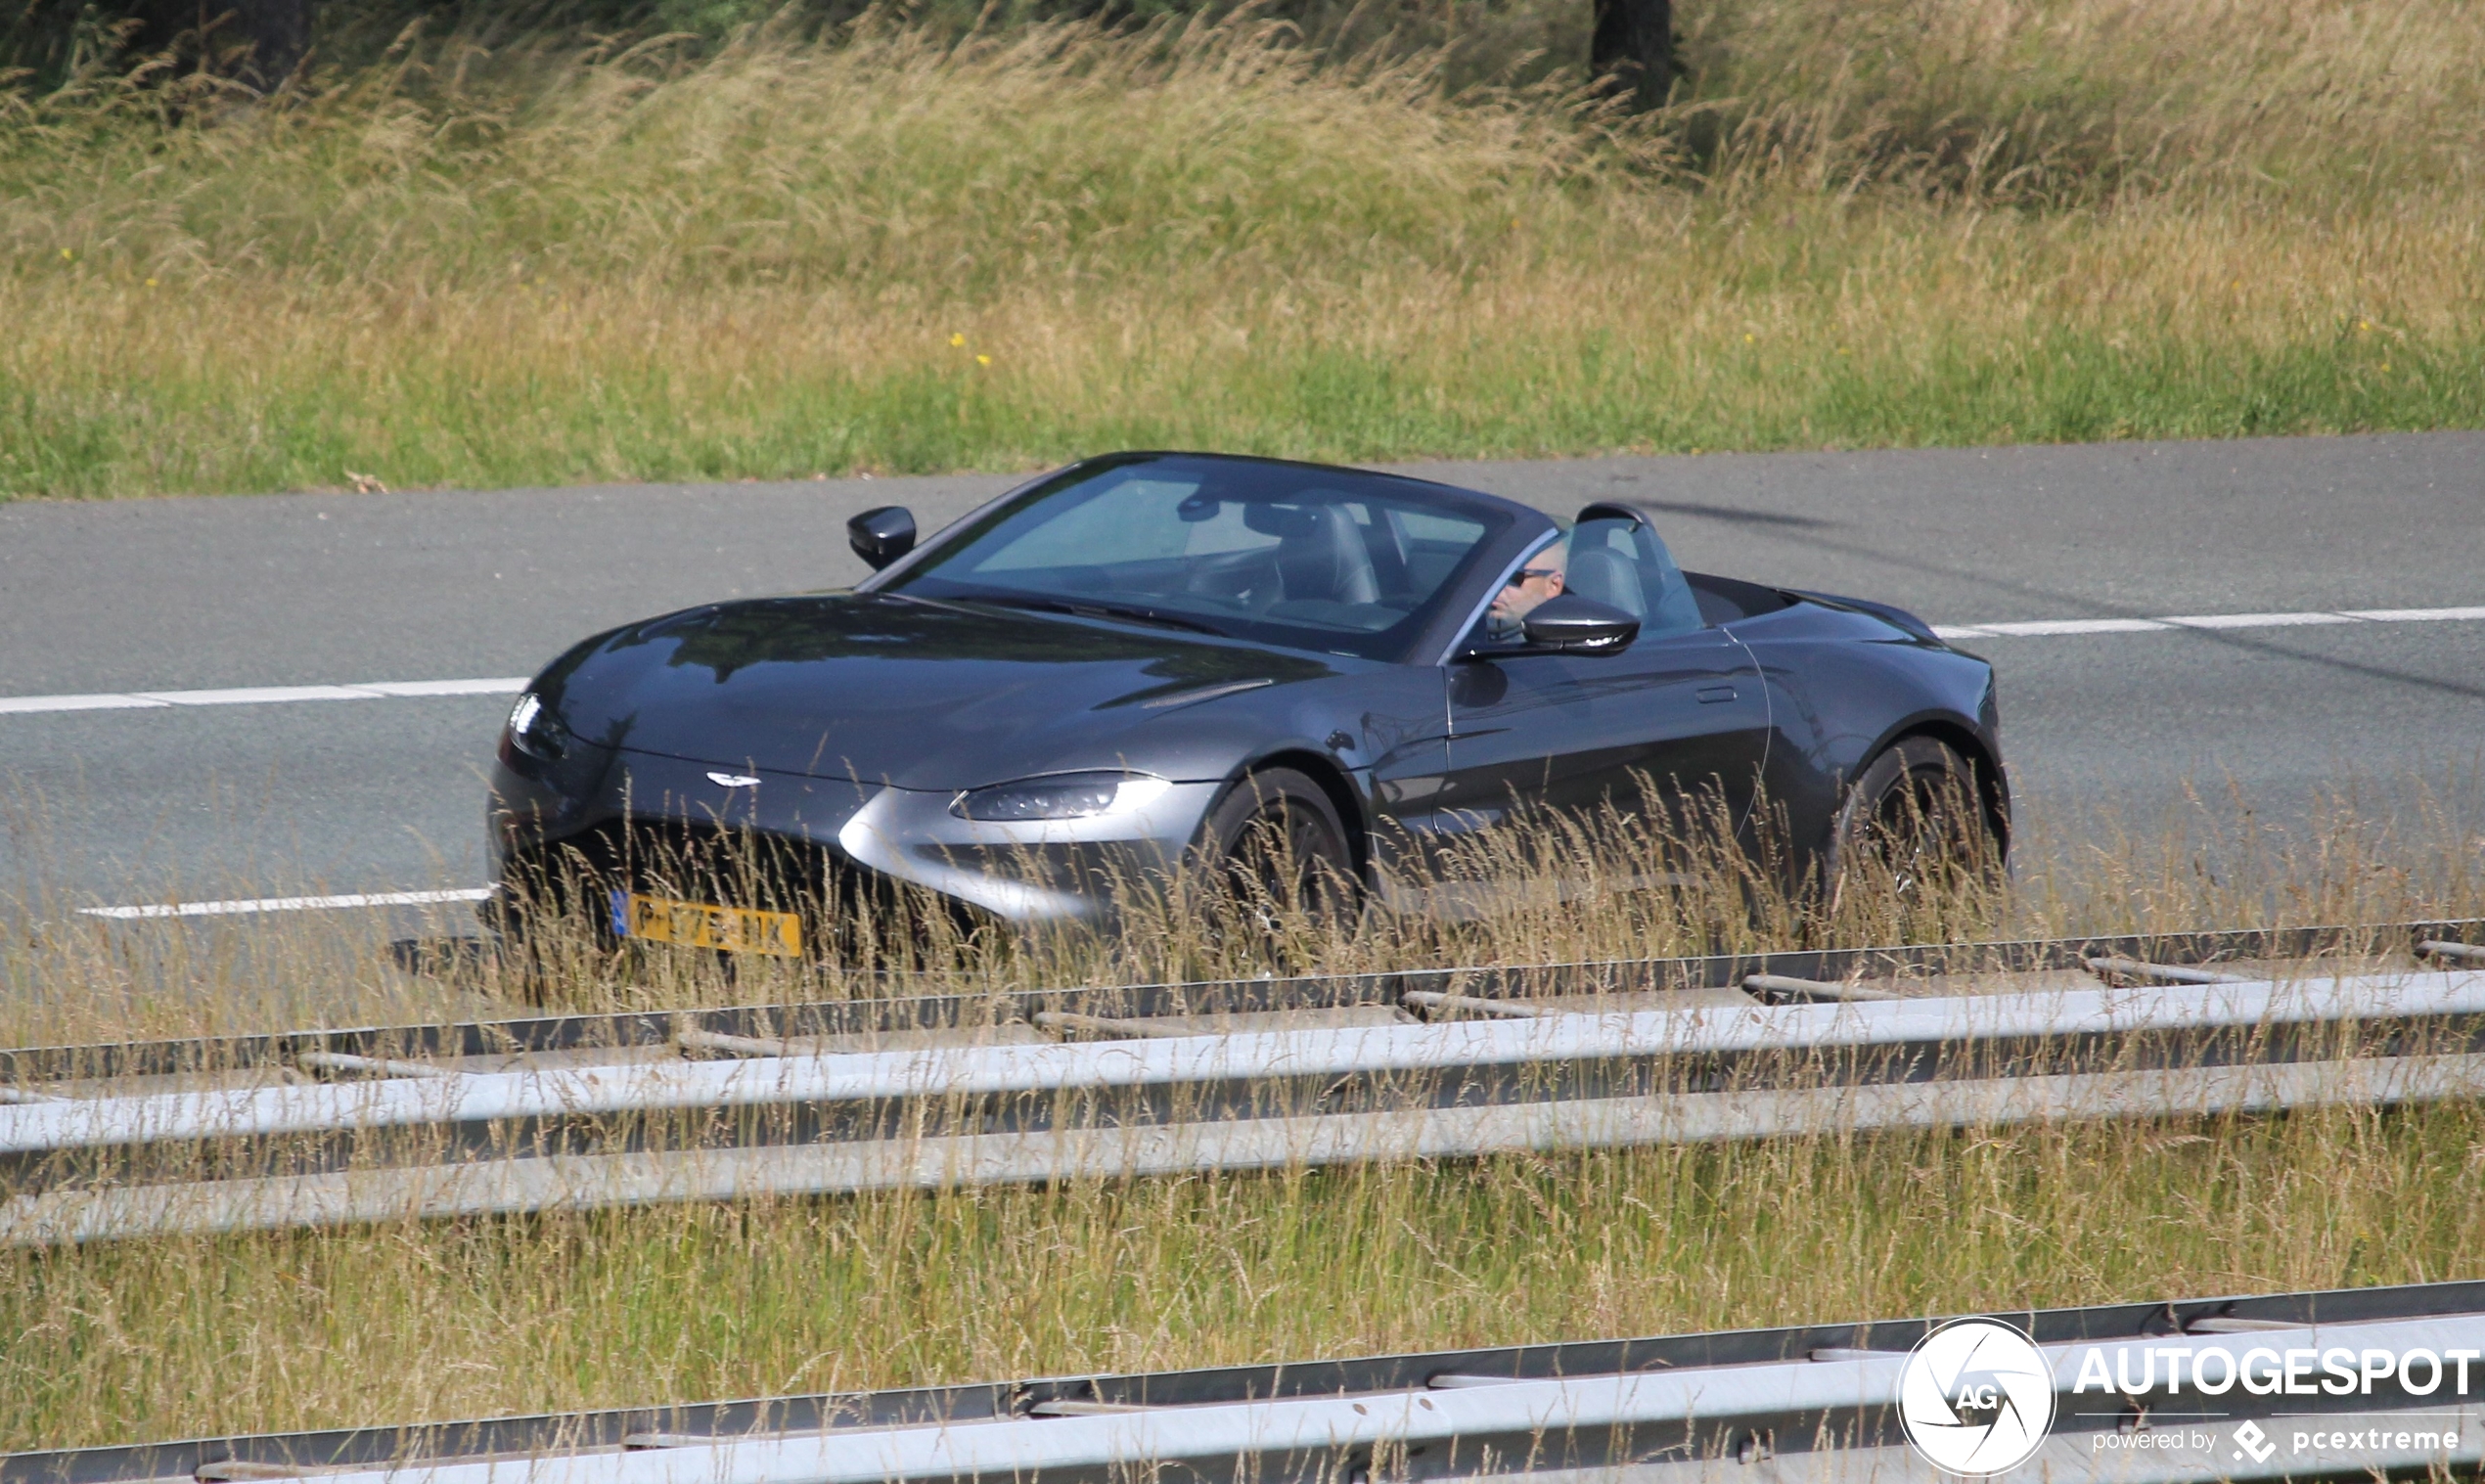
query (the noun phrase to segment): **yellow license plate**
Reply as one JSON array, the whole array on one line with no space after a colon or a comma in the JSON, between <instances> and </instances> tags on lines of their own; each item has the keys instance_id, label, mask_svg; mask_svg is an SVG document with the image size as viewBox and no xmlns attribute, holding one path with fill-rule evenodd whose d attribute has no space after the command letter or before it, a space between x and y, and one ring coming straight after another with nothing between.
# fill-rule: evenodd
<instances>
[{"instance_id":1,"label":"yellow license plate","mask_svg":"<svg viewBox=\"0 0 2485 1484\"><path fill-rule=\"evenodd\" d=\"M791 958L802 956L800 924L796 914L681 901L616 890L612 895L612 922L617 935L702 949Z\"/></svg>"}]
</instances>

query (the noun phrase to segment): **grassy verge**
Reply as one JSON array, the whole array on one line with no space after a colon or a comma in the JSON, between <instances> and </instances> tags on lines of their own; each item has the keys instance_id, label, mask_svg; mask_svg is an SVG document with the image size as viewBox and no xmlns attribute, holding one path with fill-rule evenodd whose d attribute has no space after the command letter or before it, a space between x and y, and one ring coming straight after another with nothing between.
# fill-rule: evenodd
<instances>
[{"instance_id":1,"label":"grassy verge","mask_svg":"<svg viewBox=\"0 0 2485 1484\"><path fill-rule=\"evenodd\" d=\"M2485 1276L2485 1110L2446 1106L1807 1138L1745 1145L678 1208L0 1252L0 1449L870 1386L2234 1291ZM2092 847L2029 850L2030 867L2007 895L1965 888L1927 907L1860 889L1828 917L1747 905L1733 882L1651 894L1593 889L1645 864L1646 835L1555 833L1516 841L1530 863L1588 884L1445 928L1377 919L1348 930L1288 925L1290 954L1341 969L1451 962L1538 963L1797 939L1830 943L2485 916L2473 818L2446 806L2393 833L2344 815L2291 839L2260 829L2204 842L2081 822ZM324 995L330 1023L422 1011L424 995L347 927L299 920L243 929L60 929L29 921L0 955L7 1044L260 1026ZM664 1005L1036 981L1100 983L1252 967L1259 942L1222 938L1181 914L1142 919L1113 942L1031 947L996 937L933 945L884 984L838 976L726 985L703 960L584 964L561 993L577 1006Z\"/></svg>"},{"instance_id":2,"label":"grassy verge","mask_svg":"<svg viewBox=\"0 0 2485 1484\"><path fill-rule=\"evenodd\" d=\"M75 495L341 485L351 471L409 485L1019 467L1114 445L1202 445L1341 459L2183 436L2485 424L2485 190L2475 133L2485 24L2447 0L2164 13L2111 0L1938 8L1783 1L1684 10L1693 79L1674 111L1641 123L1583 111L1567 74L1514 59L1460 89L1483 64L1447 44L1316 65L1280 30L1231 23L1121 36L1059 24L950 46L905 30L841 31L823 41L764 26L705 55L421 35L259 111L162 113L163 97L92 82L11 104L0 189L0 492Z\"/></svg>"},{"instance_id":3,"label":"grassy verge","mask_svg":"<svg viewBox=\"0 0 2485 1484\"><path fill-rule=\"evenodd\" d=\"M2008 1307L2485 1276L2477 1109L2456 1105L2407 1112L1802 1141L1734 1147L818 1202L685 1208L232 1240L176 1240L0 1257L0 1316L14 1339L0 1359L0 1447L23 1447L1119 1369L1139 1369Z\"/></svg>"}]
</instances>

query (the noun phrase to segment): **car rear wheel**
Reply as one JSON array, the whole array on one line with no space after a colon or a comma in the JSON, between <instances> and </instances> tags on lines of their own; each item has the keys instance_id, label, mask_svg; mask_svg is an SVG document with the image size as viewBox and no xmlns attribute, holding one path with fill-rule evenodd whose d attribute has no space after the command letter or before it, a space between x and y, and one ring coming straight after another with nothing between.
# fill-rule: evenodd
<instances>
[{"instance_id":1,"label":"car rear wheel","mask_svg":"<svg viewBox=\"0 0 2485 1484\"><path fill-rule=\"evenodd\" d=\"M1828 874L1833 894L1842 894L1851 877L1866 873L1882 877L1902 900L1921 901L1951 886L1997 884L2002 873L2004 844L1984 804L1982 788L1971 764L1953 747L1930 736L1907 737L1875 756L1852 785L1832 830Z\"/></svg>"},{"instance_id":2,"label":"car rear wheel","mask_svg":"<svg viewBox=\"0 0 2485 1484\"><path fill-rule=\"evenodd\" d=\"M1277 916L1298 914L1320 922L1351 910L1359 898L1347 835L1333 800L1308 777L1292 769L1275 768L1247 775L1236 783L1211 811L1202 831L1203 862L1220 890L1238 910L1262 917L1270 927Z\"/></svg>"}]
</instances>

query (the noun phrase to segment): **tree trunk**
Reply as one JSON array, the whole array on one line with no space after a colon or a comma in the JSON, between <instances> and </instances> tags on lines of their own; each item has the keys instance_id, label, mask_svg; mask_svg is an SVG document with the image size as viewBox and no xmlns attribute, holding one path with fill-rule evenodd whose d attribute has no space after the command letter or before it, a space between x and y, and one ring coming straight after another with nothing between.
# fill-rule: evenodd
<instances>
[{"instance_id":1,"label":"tree trunk","mask_svg":"<svg viewBox=\"0 0 2485 1484\"><path fill-rule=\"evenodd\" d=\"M230 40L249 45L251 58L243 67L243 75L263 89L272 90L292 75L310 44L311 0L234 0Z\"/></svg>"},{"instance_id":2,"label":"tree trunk","mask_svg":"<svg viewBox=\"0 0 2485 1484\"><path fill-rule=\"evenodd\" d=\"M1635 112L1662 105L1676 74L1671 22L1671 0L1595 0L1591 65L1604 92L1627 96Z\"/></svg>"}]
</instances>

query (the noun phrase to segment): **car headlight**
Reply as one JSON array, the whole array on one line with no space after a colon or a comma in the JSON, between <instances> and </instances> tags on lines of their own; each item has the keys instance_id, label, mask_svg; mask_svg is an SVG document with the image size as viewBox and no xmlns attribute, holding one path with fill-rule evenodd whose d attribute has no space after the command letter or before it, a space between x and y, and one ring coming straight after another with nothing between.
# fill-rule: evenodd
<instances>
[{"instance_id":1,"label":"car headlight","mask_svg":"<svg viewBox=\"0 0 2485 1484\"><path fill-rule=\"evenodd\" d=\"M1087 772L1031 778L961 792L949 809L958 818L982 822L1036 822L1089 818L1142 807L1168 788L1166 781L1148 775L1114 772Z\"/></svg>"},{"instance_id":2,"label":"car headlight","mask_svg":"<svg viewBox=\"0 0 2485 1484\"><path fill-rule=\"evenodd\" d=\"M567 751L572 739L567 729L538 696L530 692L520 696L511 711L507 725L507 735L512 746L543 762L558 762Z\"/></svg>"}]
</instances>

